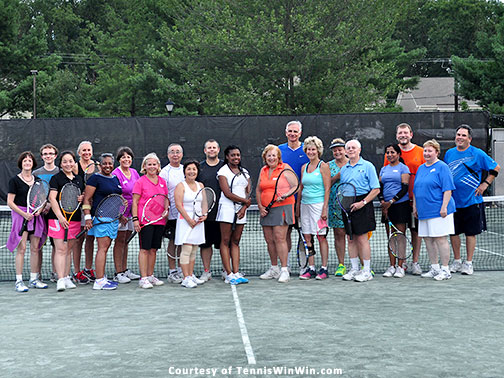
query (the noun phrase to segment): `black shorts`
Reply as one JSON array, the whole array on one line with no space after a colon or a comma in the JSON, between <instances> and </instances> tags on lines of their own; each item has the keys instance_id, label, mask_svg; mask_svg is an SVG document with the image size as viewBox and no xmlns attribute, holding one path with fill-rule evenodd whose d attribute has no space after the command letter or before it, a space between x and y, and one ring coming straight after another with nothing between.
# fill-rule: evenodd
<instances>
[{"instance_id":1,"label":"black shorts","mask_svg":"<svg viewBox=\"0 0 504 378\"><path fill-rule=\"evenodd\" d=\"M484 208L484 203L479 204L475 204L465 208L457 208L454 215L455 235L458 235L463 233L467 236L474 236L479 234L487 229L486 222L486 218Z\"/></svg>"},{"instance_id":2,"label":"black shorts","mask_svg":"<svg viewBox=\"0 0 504 378\"><path fill-rule=\"evenodd\" d=\"M373 231L376 229L376 225L373 202L368 203L362 208L349 214L351 217L352 234L357 235L367 234L369 231ZM350 230L347 217L343 211L343 220L346 234L350 234ZM356 202L362 201L368 194L356 196Z\"/></svg>"},{"instance_id":3,"label":"black shorts","mask_svg":"<svg viewBox=\"0 0 504 378\"><path fill-rule=\"evenodd\" d=\"M388 218L392 224L396 225L399 224L407 224L411 222L412 210L411 205L410 207L409 201L405 201L400 203L396 203L390 206L388 210ZM382 213L381 223L388 223Z\"/></svg>"},{"instance_id":4,"label":"black shorts","mask_svg":"<svg viewBox=\"0 0 504 378\"><path fill-rule=\"evenodd\" d=\"M164 229L164 225L150 225L143 227L139 234L140 245L140 249L148 250L153 249L157 249L161 248L162 241Z\"/></svg>"},{"instance_id":5,"label":"black shorts","mask_svg":"<svg viewBox=\"0 0 504 378\"><path fill-rule=\"evenodd\" d=\"M176 219L172 220L167 220L167 222L165 226L164 227L164 231L163 235L164 237L169 239L170 240L175 240L176 223L177 223Z\"/></svg>"},{"instance_id":6,"label":"black shorts","mask_svg":"<svg viewBox=\"0 0 504 378\"><path fill-rule=\"evenodd\" d=\"M220 249L221 237L220 226L220 222L214 221L204 221L205 233L205 243L199 246L202 248L209 248L213 245L215 249Z\"/></svg>"}]
</instances>

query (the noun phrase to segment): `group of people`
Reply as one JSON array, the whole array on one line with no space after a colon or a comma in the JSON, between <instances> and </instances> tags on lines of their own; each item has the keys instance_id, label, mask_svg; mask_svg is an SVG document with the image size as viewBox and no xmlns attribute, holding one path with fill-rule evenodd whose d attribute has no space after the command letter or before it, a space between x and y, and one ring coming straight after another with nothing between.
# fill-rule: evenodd
<instances>
[{"instance_id":1,"label":"group of people","mask_svg":"<svg viewBox=\"0 0 504 378\"><path fill-rule=\"evenodd\" d=\"M169 265L168 282L194 289L212 278L210 263L214 248L221 250L222 276L226 283L241 284L249 282L239 270L241 237L245 226L252 188L250 173L242 166L240 147L231 144L224 151L224 160L219 160L220 146L216 140L210 139L204 145L205 161L188 160L183 163L183 147L179 144L171 144L167 151L169 163L163 169L157 154L151 153L143 157L140 174L131 167L134 155L130 147L120 147L116 154L103 153L97 162L92 160L93 150L90 141L82 141L77 149L78 160L72 151L59 152L55 146L47 144L39 148L44 166L38 169L35 156L29 150L19 155L18 166L21 172L10 180L7 203L12 210L12 228L7 247L16 253L16 291L24 292L32 288L43 289L48 287L41 279L42 247L48 235L52 246L52 276L58 291L75 288L76 284L93 283L93 290L114 290L121 284L139 279L139 287L146 289L165 284L154 273L157 252L164 236L169 239L167 251ZM328 277L329 246L326 235L318 233L323 224L333 229L338 266L334 275L359 282L373 280L369 236L376 228L373 201L378 197L382 211L382 222L390 234L389 221L401 232L411 229L414 262L407 268L405 260L398 260L389 251L390 265L382 276L402 278L407 269L413 274L438 280L448 280L454 272L473 274L472 259L476 244L476 236L486 228L482 195L498 174L501 167L483 151L471 145L472 128L462 124L456 129L455 147L447 151L444 160L440 160L440 144L434 140L425 141L423 148L412 143L413 133L411 126L403 122L396 127L397 144L386 145L384 163L378 175L374 166L361 157L361 146L358 140L332 139L330 146L334 159L327 163L322 161L323 143L317 136L309 136L301 143L302 127L301 121L290 121L285 128L287 144L265 146L262 155L264 164L257 180L256 197L271 266L260 278L288 282L290 278L289 258L292 227L297 223L302 229L308 248L312 248L316 237L320 246L321 266L317 271L313 257L309 259L307 268L300 272L299 278L323 280ZM127 203L127 208L120 220L100 225L94 216L99 202L110 194L121 194ZM45 180L49 186L48 206L32 215L27 208L27 192L36 180ZM294 170L301 184L295 196L279 197L271 206L278 177L284 169ZM82 207L69 219L62 211L58 200L62 189L69 182L80 189L78 200ZM195 218L194 200L202 187L212 188L219 201L209 214ZM157 194L165 197L165 210L160 220L148 225L141 215L148 200ZM357 197L348 214L339 209L336 198L339 183L352 183ZM135 230L139 235L139 275L127 268L128 239ZM426 245L432 267L424 274L418 262L422 238ZM23 263L28 240L30 244L30 279L27 287L22 280ZM113 239L114 278L110 281L105 274L106 258ZM198 247L205 270L199 278L193 273ZM462 264L459 237L463 232L466 236L467 259ZM81 270L81 250L85 239L85 266ZM450 253L449 234L455 259L449 267ZM347 270L345 259L347 244L351 268ZM19 235L24 220L28 221L27 231ZM82 230L87 232L85 237L75 238ZM70 274L72 259L75 273ZM94 257L95 238L98 248Z\"/></svg>"}]
</instances>

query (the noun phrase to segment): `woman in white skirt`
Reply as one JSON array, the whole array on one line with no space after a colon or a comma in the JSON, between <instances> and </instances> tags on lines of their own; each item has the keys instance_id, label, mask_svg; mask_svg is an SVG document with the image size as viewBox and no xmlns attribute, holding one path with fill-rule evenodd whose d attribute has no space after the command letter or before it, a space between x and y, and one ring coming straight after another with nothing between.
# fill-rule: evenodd
<instances>
[{"instance_id":1,"label":"woman in white skirt","mask_svg":"<svg viewBox=\"0 0 504 378\"><path fill-rule=\"evenodd\" d=\"M204 223L206 216L200 217L194 220L194 201L200 189L204 187L202 183L196 181L199 171L199 163L196 161L189 161L184 163L183 170L186 179L176 186L174 195L175 199L175 204L179 214L177 221L175 239L175 244L182 246L181 250L180 263L184 277L181 286L188 288L193 288L206 282L197 278L194 274L194 267L198 246L205 243Z\"/></svg>"},{"instance_id":2,"label":"woman in white skirt","mask_svg":"<svg viewBox=\"0 0 504 378\"><path fill-rule=\"evenodd\" d=\"M440 151L440 144L433 139L423 143L424 150L423 154L426 162L419 167L415 176L413 204L413 214L419 218L418 235L424 239L432 268L421 276L425 278L433 278L437 280L446 280L452 278L449 269L450 248L447 236L454 233L454 225L453 214L456 210L454 201L451 194L455 187L452 176L448 165L439 159ZM439 258L442 265L440 269Z\"/></svg>"}]
</instances>

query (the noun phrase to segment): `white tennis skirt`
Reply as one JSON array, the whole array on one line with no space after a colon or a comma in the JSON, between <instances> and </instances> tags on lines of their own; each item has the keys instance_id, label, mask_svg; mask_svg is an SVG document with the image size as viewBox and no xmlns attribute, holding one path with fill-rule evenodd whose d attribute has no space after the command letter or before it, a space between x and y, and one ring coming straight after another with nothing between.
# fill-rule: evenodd
<instances>
[{"instance_id":1,"label":"white tennis skirt","mask_svg":"<svg viewBox=\"0 0 504 378\"><path fill-rule=\"evenodd\" d=\"M301 225L303 234L317 235L318 228L317 223L320 218L321 218L323 206L323 202L319 203L311 204L305 204L301 203L300 209L300 213Z\"/></svg>"},{"instance_id":2,"label":"white tennis skirt","mask_svg":"<svg viewBox=\"0 0 504 378\"><path fill-rule=\"evenodd\" d=\"M235 214L234 206L230 205L224 204L219 203L216 217L216 221L221 222L229 223L233 223L234 218ZM237 219L236 224L245 224L246 222L246 212L244 217L240 219Z\"/></svg>"},{"instance_id":3,"label":"white tennis skirt","mask_svg":"<svg viewBox=\"0 0 504 378\"><path fill-rule=\"evenodd\" d=\"M454 218L453 213L448 215L444 218L440 217L421 220L419 220L418 233L418 237L438 237L450 235L455 233L454 226Z\"/></svg>"}]
</instances>

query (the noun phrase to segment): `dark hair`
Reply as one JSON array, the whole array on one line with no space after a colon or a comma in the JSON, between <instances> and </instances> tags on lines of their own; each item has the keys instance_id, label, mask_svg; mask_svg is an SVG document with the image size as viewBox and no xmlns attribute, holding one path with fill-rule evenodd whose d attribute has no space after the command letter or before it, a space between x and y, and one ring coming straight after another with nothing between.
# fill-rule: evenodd
<instances>
[{"instance_id":1,"label":"dark hair","mask_svg":"<svg viewBox=\"0 0 504 378\"><path fill-rule=\"evenodd\" d=\"M58 165L61 169L62 160L65 155L71 155L75 162L76 161L76 157L74 153L73 152L69 150L64 150L60 155Z\"/></svg>"},{"instance_id":2,"label":"dark hair","mask_svg":"<svg viewBox=\"0 0 504 378\"><path fill-rule=\"evenodd\" d=\"M398 144L390 144L385 147L385 153L386 151L389 147L391 147L400 155L402 155L402 151L399 146Z\"/></svg>"},{"instance_id":3,"label":"dark hair","mask_svg":"<svg viewBox=\"0 0 504 378\"><path fill-rule=\"evenodd\" d=\"M463 129L467 130L470 137L472 138L472 129L469 125L465 124L462 124L458 126L456 130L456 134L459 130L459 129Z\"/></svg>"},{"instance_id":4,"label":"dark hair","mask_svg":"<svg viewBox=\"0 0 504 378\"><path fill-rule=\"evenodd\" d=\"M241 153L241 151L239 147L235 145L229 145L225 148L224 153L224 164L228 164L227 156L231 150L235 150L235 149L240 151L240 155ZM241 167L241 163L240 161L239 167Z\"/></svg>"},{"instance_id":5,"label":"dark hair","mask_svg":"<svg viewBox=\"0 0 504 378\"><path fill-rule=\"evenodd\" d=\"M99 157L99 159L98 159L100 163L101 164L105 158L111 158L113 163L114 163L114 157L112 153L102 153Z\"/></svg>"},{"instance_id":6,"label":"dark hair","mask_svg":"<svg viewBox=\"0 0 504 378\"><path fill-rule=\"evenodd\" d=\"M49 148L54 150L56 156L57 156L59 151L58 150L55 146L49 143L50 144L45 144L42 146L41 147L39 151L40 153L41 156L44 149L49 149Z\"/></svg>"},{"instance_id":7,"label":"dark hair","mask_svg":"<svg viewBox=\"0 0 504 378\"><path fill-rule=\"evenodd\" d=\"M126 146L122 146L124 147L119 147L116 154L116 160L118 161L126 154L130 156L133 160L134 156L133 152L131 148Z\"/></svg>"},{"instance_id":8,"label":"dark hair","mask_svg":"<svg viewBox=\"0 0 504 378\"><path fill-rule=\"evenodd\" d=\"M200 165L198 161L194 160L188 160L183 163L183 168L184 176L186 171L186 170L189 165L195 165L197 169L197 171L199 176L200 169Z\"/></svg>"},{"instance_id":9,"label":"dark hair","mask_svg":"<svg viewBox=\"0 0 504 378\"><path fill-rule=\"evenodd\" d=\"M32 170L36 168L37 166L36 158L35 158L34 154L30 151L25 151L21 153L18 158L17 163L18 168L22 170L22 164L23 160L27 157L30 157L32 161Z\"/></svg>"}]
</instances>

